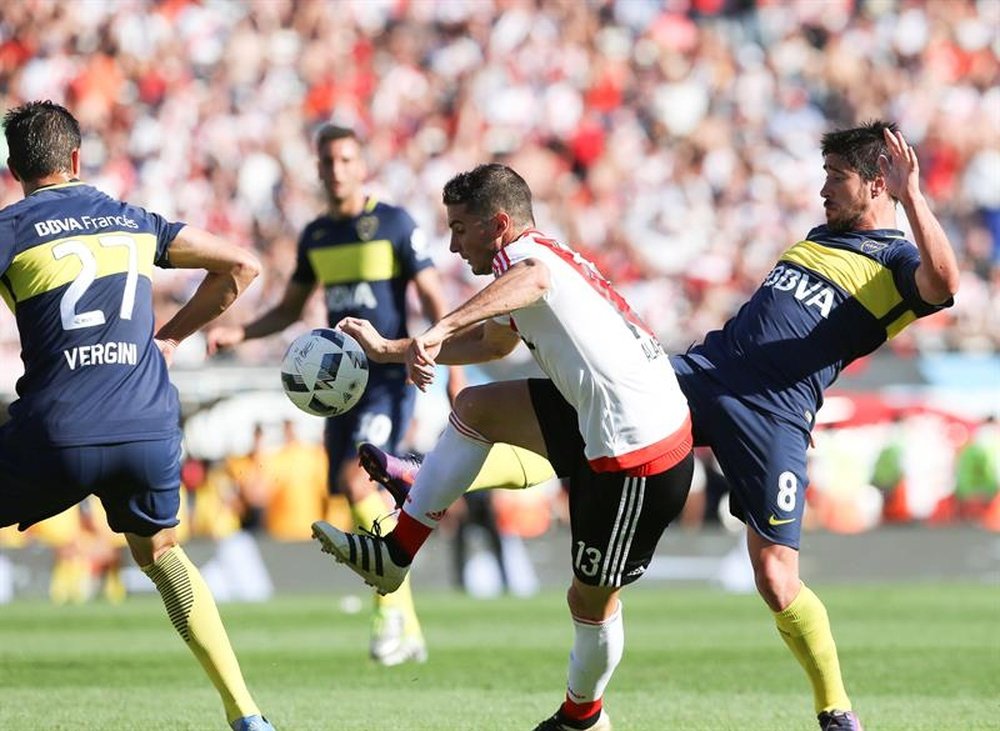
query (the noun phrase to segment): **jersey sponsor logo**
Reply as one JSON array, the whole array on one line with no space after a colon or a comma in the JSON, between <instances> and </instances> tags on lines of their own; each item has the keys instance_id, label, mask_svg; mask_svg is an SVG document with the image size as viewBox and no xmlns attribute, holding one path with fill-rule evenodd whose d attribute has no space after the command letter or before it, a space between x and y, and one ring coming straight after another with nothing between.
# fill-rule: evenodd
<instances>
[{"instance_id":1,"label":"jersey sponsor logo","mask_svg":"<svg viewBox=\"0 0 1000 731\"><path fill-rule=\"evenodd\" d=\"M132 229L138 229L139 225L137 221L126 216L110 215L94 217L90 216L68 217L38 221L33 224L36 235L42 237L92 229L115 227L122 227Z\"/></svg>"},{"instance_id":2,"label":"jersey sponsor logo","mask_svg":"<svg viewBox=\"0 0 1000 731\"><path fill-rule=\"evenodd\" d=\"M328 311L335 311L365 309L377 309L378 302L372 288L368 282L360 282L353 285L336 285L327 287L325 291L326 306Z\"/></svg>"},{"instance_id":3,"label":"jersey sponsor logo","mask_svg":"<svg viewBox=\"0 0 1000 731\"><path fill-rule=\"evenodd\" d=\"M446 512L445 510L439 510L437 511L431 511L425 512L425 517L433 521L438 522L443 518Z\"/></svg>"},{"instance_id":4,"label":"jersey sponsor logo","mask_svg":"<svg viewBox=\"0 0 1000 731\"><path fill-rule=\"evenodd\" d=\"M769 274L762 285L778 291L791 292L796 299L805 305L818 311L824 319L828 317L835 302L835 290L823 280L793 267L779 263Z\"/></svg>"},{"instance_id":5,"label":"jersey sponsor logo","mask_svg":"<svg viewBox=\"0 0 1000 731\"><path fill-rule=\"evenodd\" d=\"M769 517L768 523L772 526L779 526L794 522L796 520L795 518L781 519L778 518L772 513Z\"/></svg>"},{"instance_id":6,"label":"jersey sponsor logo","mask_svg":"<svg viewBox=\"0 0 1000 731\"><path fill-rule=\"evenodd\" d=\"M110 342L79 346L62 352L71 371L79 367L120 364L129 365L136 365L138 361L138 347L134 342Z\"/></svg>"}]
</instances>

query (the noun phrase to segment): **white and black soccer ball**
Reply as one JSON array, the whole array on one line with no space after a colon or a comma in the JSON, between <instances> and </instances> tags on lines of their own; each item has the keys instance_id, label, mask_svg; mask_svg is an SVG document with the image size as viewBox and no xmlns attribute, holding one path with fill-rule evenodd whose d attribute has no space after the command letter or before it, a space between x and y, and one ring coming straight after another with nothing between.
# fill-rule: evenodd
<instances>
[{"instance_id":1,"label":"white and black soccer ball","mask_svg":"<svg viewBox=\"0 0 1000 731\"><path fill-rule=\"evenodd\" d=\"M356 340L342 331L325 328L317 328L296 338L290 345L281 364L282 385L287 396L298 408L310 414L323 417L337 416L349 410L358 402L366 387L369 373L367 357Z\"/></svg>"}]
</instances>

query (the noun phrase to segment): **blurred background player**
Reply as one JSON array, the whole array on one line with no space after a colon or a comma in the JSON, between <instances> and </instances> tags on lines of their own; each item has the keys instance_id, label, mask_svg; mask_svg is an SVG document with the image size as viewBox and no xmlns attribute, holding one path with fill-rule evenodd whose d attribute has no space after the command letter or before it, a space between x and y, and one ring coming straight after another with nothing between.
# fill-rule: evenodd
<instances>
[{"instance_id":1,"label":"blurred background player","mask_svg":"<svg viewBox=\"0 0 1000 731\"><path fill-rule=\"evenodd\" d=\"M180 498L180 408L166 371L178 343L228 308L260 271L255 256L202 230L178 223L109 197L79 180L81 135L78 122L65 108L50 102L32 102L8 111L3 120L11 174L20 182L25 198L0 212L0 293L17 318L25 373L17 385L19 399L10 406L10 421L0 428L0 527L17 523L22 530L79 503L90 493L101 499L111 529L124 534L134 558L158 589L172 622L220 693L229 724L238 731L273 731L248 692L212 596L199 573L178 544L175 531ZM153 336L152 266L207 269L198 291Z\"/></svg>"},{"instance_id":2,"label":"blurred background player","mask_svg":"<svg viewBox=\"0 0 1000 731\"><path fill-rule=\"evenodd\" d=\"M318 286L322 286L330 326L349 316L371 319L383 331L397 337L406 337L406 301L408 285L413 283L425 317L433 323L447 312L439 276L427 251L425 238L405 209L379 201L365 192L366 166L360 141L352 129L326 124L316 134L317 170L327 198L327 211L307 225L299 238L296 268L279 303L247 325L213 328L206 337L209 353L249 340L278 333L301 319L309 299ZM405 433L413 411L415 390L407 384L404 366L372 364L367 388L359 403L348 414L327 420L324 439L328 462L328 487L330 494L344 494L350 506L352 518L358 530L372 530L375 521L388 513L384 498L357 463L357 445L365 441L393 451ZM408 581L390 596L376 596L370 647L371 657L385 666L426 659L426 649ZM452 372L449 380L458 386L457 374Z\"/></svg>"},{"instance_id":3,"label":"blurred background player","mask_svg":"<svg viewBox=\"0 0 1000 731\"><path fill-rule=\"evenodd\" d=\"M644 324L592 264L573 251L535 230L530 188L510 167L490 163L453 177L443 188L452 245L474 274L495 276L492 282L421 335L411 339L384 339L370 322L353 318L340 325L362 343L371 359L406 363L408 376L423 389L433 380L435 363L479 363L507 356L523 339L547 378L505 380L464 390L456 400L446 430L423 464L401 510L397 527L384 538L369 534L346 534L321 521L312 528L322 547L380 591L391 591L407 576L412 560L450 506L478 475L496 441L513 444L549 458L557 475L569 479L573 579L566 598L575 629L565 699L556 713L537 727L536 731L611 730L611 722L603 707L603 695L624 651L624 628L619 593L644 574L665 527L680 513L690 485L693 466L689 412L662 347Z\"/></svg>"}]
</instances>

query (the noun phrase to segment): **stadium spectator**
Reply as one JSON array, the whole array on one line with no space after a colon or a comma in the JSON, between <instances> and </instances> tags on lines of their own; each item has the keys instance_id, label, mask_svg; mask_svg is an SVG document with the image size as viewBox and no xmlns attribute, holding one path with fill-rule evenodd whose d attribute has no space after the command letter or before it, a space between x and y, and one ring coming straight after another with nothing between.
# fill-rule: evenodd
<instances>
[{"instance_id":1,"label":"stadium spectator","mask_svg":"<svg viewBox=\"0 0 1000 731\"><path fill-rule=\"evenodd\" d=\"M474 481L497 443L511 444L549 458L557 476L569 480L573 576L567 599L575 632L565 702L535 731L610 730L611 723L602 707L604 691L624 651L624 627L618 594L644 574L663 530L679 515L690 487L693 465L689 412L659 341L590 262L534 228L531 190L520 175L502 164L483 164L446 182L443 193L453 252L460 255L475 275L494 275L492 282L425 332L415 338L384 338L370 321L347 317L339 326L360 340L372 361L405 363L408 377L422 389L433 381L435 363L479 363L506 356L524 339L547 378L508 380L465 389L456 401L445 432L420 467L417 478L405 500L396 527L382 539L378 533L346 534L321 521L313 525L314 534L326 550L381 592L391 592L407 577L411 562L447 510Z\"/></svg>"},{"instance_id":2,"label":"stadium spectator","mask_svg":"<svg viewBox=\"0 0 1000 731\"><path fill-rule=\"evenodd\" d=\"M283 444L264 453L261 467L267 476L267 494L264 515L264 523L268 534L275 539L285 541L309 540L311 536L309 526L326 515L327 491L327 459L320 445L305 442L298 438L293 421L289 419L282 423Z\"/></svg>"},{"instance_id":3,"label":"stadium spectator","mask_svg":"<svg viewBox=\"0 0 1000 731\"><path fill-rule=\"evenodd\" d=\"M317 210L310 161L310 131L330 117L346 121L368 137L373 182L390 199L402 200L428 234L431 251L445 250L435 192L453 172L492 157L505 158L532 182L540 219L557 234L596 253L628 241L640 269L620 288L670 350L681 350L709 330L719 326L755 288L786 243L820 213L810 189L817 180L813 146L823 123L846 125L893 108L924 156L928 196L964 261L963 296L947 315L915 323L893 347L926 352L948 348L995 352L1000 345L1000 166L995 142L999 121L998 5L967 0L925 3L838 3L817 14L815 4L715 3L596 2L507 4L492 0L469 3L237 3L151 2L90 4L39 0L0 6L0 101L5 109L37 96L66 101L87 96L86 118L105 125L107 135L86 137L87 177L103 189L219 232L258 251L269 274L236 305L233 321L273 301L294 265L296 233ZM0 386L11 390L20 367L12 320L0 314ZM188 275L179 273L157 279L157 306L179 302L193 285ZM285 345L277 338L246 345L237 355L243 362L272 363ZM120 80L92 94L98 60ZM460 290L468 279L458 266L448 265L449 288ZM0 199L11 203L20 193L5 180ZM517 99L529 99L528 112L512 115Z\"/></svg>"},{"instance_id":4,"label":"stadium spectator","mask_svg":"<svg viewBox=\"0 0 1000 731\"><path fill-rule=\"evenodd\" d=\"M21 530L70 508L92 493L101 499L111 530L124 534L135 561L156 585L174 625L221 695L229 725L236 731L273 731L250 696L208 587L177 541L181 444L179 402L166 370L179 343L226 309L259 273L259 262L252 254L201 229L175 222L108 196L80 180L81 138L79 123L67 109L51 102L31 102L8 111L3 120L10 170L25 198L0 211L0 292L17 317L26 372L18 384L18 399L10 408L11 419L0 430L0 527L17 524ZM186 304L154 333L150 275L154 266L204 269L206 276Z\"/></svg>"}]
</instances>

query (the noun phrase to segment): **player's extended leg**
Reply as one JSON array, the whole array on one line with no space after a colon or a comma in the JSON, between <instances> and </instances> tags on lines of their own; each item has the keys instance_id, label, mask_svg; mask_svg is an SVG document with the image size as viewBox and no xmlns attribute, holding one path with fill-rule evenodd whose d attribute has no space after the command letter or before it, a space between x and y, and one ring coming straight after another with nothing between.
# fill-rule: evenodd
<instances>
[{"instance_id":1,"label":"player's extended leg","mask_svg":"<svg viewBox=\"0 0 1000 731\"><path fill-rule=\"evenodd\" d=\"M324 549L346 564L381 593L393 592L406 576L413 558L439 522L445 511L465 490L482 468L492 444L497 441L515 444L543 455L546 448L537 421L526 381L508 381L503 383L505 408L497 411L490 402L480 402L477 398L479 387L465 389L458 397L448 426L435 447L426 458L400 515L396 528L384 539L342 533L321 520L313 525L313 533Z\"/></svg>"},{"instance_id":2,"label":"player's extended leg","mask_svg":"<svg viewBox=\"0 0 1000 731\"><path fill-rule=\"evenodd\" d=\"M527 449L504 443L497 443L492 446L482 467L466 492L488 489L524 489L547 482L555 477L554 470L546 458ZM402 506L421 466L421 461L414 457L400 457L387 453L375 445L366 443L359 446L359 458L361 466L372 480L382 485L394 499L397 509Z\"/></svg>"},{"instance_id":3,"label":"player's extended leg","mask_svg":"<svg viewBox=\"0 0 1000 731\"><path fill-rule=\"evenodd\" d=\"M587 585L575 577L566 596L574 627L574 644L569 658L566 699L556 713L536 727L535 731L574 731L578 729L593 731L611 731L610 719L603 709L603 694L624 652L624 627L619 588Z\"/></svg>"},{"instance_id":4,"label":"player's extended leg","mask_svg":"<svg viewBox=\"0 0 1000 731\"><path fill-rule=\"evenodd\" d=\"M424 662L427 657L426 645L415 609L410 582L408 578L393 592L385 595L375 593L370 646L370 654L373 660L388 667L409 661ZM341 467L339 479L350 506L352 517L357 531L372 533L377 523L380 531L387 532L393 528L395 521L390 515L386 502L377 487L371 483L365 471L353 460L345 459Z\"/></svg>"},{"instance_id":5,"label":"player's extended leg","mask_svg":"<svg viewBox=\"0 0 1000 731\"><path fill-rule=\"evenodd\" d=\"M200 663L221 696L230 725L235 731L273 731L273 727L262 717L247 688L213 598L198 569L190 562L182 548L177 544L174 529L164 529L150 537L126 534L131 553L140 567L154 583L162 598L172 624Z\"/></svg>"},{"instance_id":6,"label":"player's extended leg","mask_svg":"<svg viewBox=\"0 0 1000 731\"><path fill-rule=\"evenodd\" d=\"M843 683L837 651L826 610L821 601L799 578L798 550L770 542L749 528L747 542L758 590L768 607L772 610L779 633L808 676L813 689L815 707L822 731L861 731L862 726L853 711Z\"/></svg>"}]
</instances>

